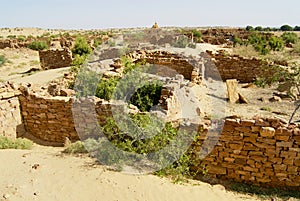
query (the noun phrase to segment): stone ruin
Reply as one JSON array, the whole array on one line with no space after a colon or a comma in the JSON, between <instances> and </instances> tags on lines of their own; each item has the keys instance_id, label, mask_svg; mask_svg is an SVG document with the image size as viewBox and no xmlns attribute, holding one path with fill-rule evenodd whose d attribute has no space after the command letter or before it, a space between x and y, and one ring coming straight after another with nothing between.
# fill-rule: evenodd
<instances>
[{"instance_id":1,"label":"stone ruin","mask_svg":"<svg viewBox=\"0 0 300 201\"><path fill-rule=\"evenodd\" d=\"M70 49L64 48L66 49L61 49L51 50L53 49L47 50L43 50L39 51L39 55L41 67L44 70L59 68L66 67L70 67L72 63L73 59L72 57L72 53Z\"/></svg>"},{"instance_id":2,"label":"stone ruin","mask_svg":"<svg viewBox=\"0 0 300 201\"><path fill-rule=\"evenodd\" d=\"M208 136L208 126L212 123L208 118L198 125L199 130L203 130L196 143L192 145L197 151L191 154L195 157L196 162L191 167L193 171L207 172L207 177L248 183L261 186L282 187L300 190L300 126L296 124L289 125L282 120L273 118L260 118L244 119L233 117L224 119L224 126L220 135L212 133ZM93 98L84 98L77 100L67 95L65 97L49 95L47 91L39 92L27 86L18 86L11 83L1 84L0 91L0 116L3 120L0 129L0 135L14 137L23 135L24 130L38 139L61 144L68 138L72 141L80 139L77 132L93 129L93 118L101 125L105 122L106 118L112 116L112 107L124 107L124 103L115 103ZM173 94L174 87L181 86L183 82L187 88L191 84L201 84L202 75L198 67L194 67L186 59L174 54L162 51L137 51L130 54L136 63L143 60L150 63L158 65L165 65L177 71L180 75L175 75L162 90L160 105L165 115L176 118L168 120L176 120L178 102ZM235 78L242 82L252 81L255 75L262 72L258 66L262 66L261 61L234 56L228 56L220 54L215 55L208 52L220 72L222 79ZM200 160L199 153L204 142L208 138L210 139L209 144L214 148L207 156ZM91 105L91 102L95 109L95 113L92 113L84 107L75 108L77 116L72 113L72 107L77 104L83 105ZM116 63L111 65L108 71L122 75L122 67ZM132 113L138 112L136 108L130 107ZM201 115L201 109L198 113L199 119ZM210 74L208 66L206 74ZM181 68L182 64L186 68ZM213 71L210 76L213 77Z\"/></svg>"}]
</instances>

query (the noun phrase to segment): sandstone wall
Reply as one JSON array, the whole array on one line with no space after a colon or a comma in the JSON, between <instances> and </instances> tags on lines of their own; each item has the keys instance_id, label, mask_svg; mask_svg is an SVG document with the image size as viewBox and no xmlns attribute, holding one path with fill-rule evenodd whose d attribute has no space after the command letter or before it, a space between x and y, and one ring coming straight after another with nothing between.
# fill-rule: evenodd
<instances>
[{"instance_id":1,"label":"sandstone wall","mask_svg":"<svg viewBox=\"0 0 300 201\"><path fill-rule=\"evenodd\" d=\"M104 123L107 117L111 116L111 106L108 102L98 99L95 101L88 99L79 100L74 105L74 118L73 115L72 109L74 98L68 97L43 97L31 92L26 88L19 97L22 118L26 131L36 137L45 141L63 143L67 137L72 141L80 140L77 132L82 133L86 131L91 132L91 129L95 129L95 123L99 122L101 126ZM90 111L96 111L95 115Z\"/></svg>"},{"instance_id":2,"label":"sandstone wall","mask_svg":"<svg viewBox=\"0 0 300 201\"><path fill-rule=\"evenodd\" d=\"M45 50L39 51L39 55L41 66L44 69L53 69L58 68L67 67L71 66L72 60L73 62L72 56L72 52L68 49L58 50Z\"/></svg>"},{"instance_id":3,"label":"sandstone wall","mask_svg":"<svg viewBox=\"0 0 300 201\"><path fill-rule=\"evenodd\" d=\"M17 97L19 94L19 92L13 89L7 84L0 83L0 95L0 136L4 136L12 138L16 138L18 134L18 132L21 132L23 127L22 128L21 114L20 116L19 102Z\"/></svg>"},{"instance_id":4,"label":"sandstone wall","mask_svg":"<svg viewBox=\"0 0 300 201\"><path fill-rule=\"evenodd\" d=\"M256 58L246 58L236 55L227 55L222 52L214 54L207 50L207 54L204 53L200 55L206 60L205 65L205 73L207 77L212 77L216 74L215 70L217 69L221 77L224 81L228 79L236 79L243 83L252 82L258 77L268 77L273 76L273 72L272 68L273 64L267 62ZM213 67L214 64L217 68Z\"/></svg>"},{"instance_id":5,"label":"sandstone wall","mask_svg":"<svg viewBox=\"0 0 300 201\"><path fill-rule=\"evenodd\" d=\"M19 41L16 39L8 39L4 40L0 40L0 49L9 48L20 48L27 47L29 43L28 41Z\"/></svg>"},{"instance_id":6,"label":"sandstone wall","mask_svg":"<svg viewBox=\"0 0 300 201\"><path fill-rule=\"evenodd\" d=\"M158 65L165 66L176 71L179 74L183 75L185 79L187 79L196 83L200 83L201 82L200 67L201 63L197 62L192 59L190 60L179 55L164 51L140 51L132 54L133 59L135 59L137 63L138 62L142 61L146 61L146 63L154 64ZM157 67L155 72L159 75L173 77L168 75L168 72L172 73L164 68L161 68Z\"/></svg>"},{"instance_id":7,"label":"sandstone wall","mask_svg":"<svg viewBox=\"0 0 300 201\"><path fill-rule=\"evenodd\" d=\"M199 153L194 155L195 159L199 162L192 168L202 171L204 166L207 171L208 175L225 180L230 180L264 186L281 187L293 187L300 190L300 127L295 125L288 127L277 119L263 119L257 118L252 120L230 119L226 119L222 133L218 139L217 135L209 135L212 145L216 140L218 141L212 152L202 160L197 159ZM193 145L199 151L203 141L206 137L201 135L198 142Z\"/></svg>"}]
</instances>

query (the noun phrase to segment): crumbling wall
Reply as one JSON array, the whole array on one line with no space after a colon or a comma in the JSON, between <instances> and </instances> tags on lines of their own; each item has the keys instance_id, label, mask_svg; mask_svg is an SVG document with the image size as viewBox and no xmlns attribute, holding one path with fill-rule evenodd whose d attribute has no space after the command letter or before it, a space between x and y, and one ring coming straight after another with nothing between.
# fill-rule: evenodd
<instances>
[{"instance_id":1,"label":"crumbling wall","mask_svg":"<svg viewBox=\"0 0 300 201\"><path fill-rule=\"evenodd\" d=\"M73 61L72 57L72 53L68 48L60 50L59 49L53 50L43 50L39 51L39 56L42 69L53 69L58 68L67 67L71 66L72 61Z\"/></svg>"},{"instance_id":2,"label":"crumbling wall","mask_svg":"<svg viewBox=\"0 0 300 201\"><path fill-rule=\"evenodd\" d=\"M192 58L191 61L187 58L184 58L183 56L165 51L137 51L130 55L137 61L135 62L141 62L145 61L147 63L165 66L176 71L179 74L183 75L185 79L189 80L193 82L200 83L201 81L201 74L200 76L201 70L201 63L197 62L195 62ZM169 72L164 68L156 68L156 72L158 75L169 76L165 74ZM193 65L190 63L193 62Z\"/></svg>"},{"instance_id":3,"label":"crumbling wall","mask_svg":"<svg viewBox=\"0 0 300 201\"><path fill-rule=\"evenodd\" d=\"M11 138L15 138L18 136L18 132L21 132L22 128L22 124L19 106L19 102L17 97L19 94L19 92L13 88L7 83L6 84L2 83L0 83L0 136L10 137Z\"/></svg>"},{"instance_id":4,"label":"crumbling wall","mask_svg":"<svg viewBox=\"0 0 300 201\"><path fill-rule=\"evenodd\" d=\"M217 74L215 72L217 69L219 74L224 81L228 79L236 79L243 83L253 82L257 77L263 77L267 78L273 76L275 68L271 68L276 65L273 63L269 63L260 59L256 58L247 58L237 55L227 55L223 52L221 52L214 54L208 50L207 53L202 53L201 55L205 60L205 77L212 77Z\"/></svg>"},{"instance_id":5,"label":"crumbling wall","mask_svg":"<svg viewBox=\"0 0 300 201\"><path fill-rule=\"evenodd\" d=\"M231 119L226 119L223 129L220 135L217 133L206 136L204 132L192 146L194 151L192 155L195 159L191 169L200 172L206 171L208 175L224 180L230 180L264 186L281 187L289 187L299 189L300 185L300 126L294 125L288 126L279 119L268 119L256 118L251 120ZM105 122L107 117L113 117L112 106L116 104L99 99L81 98L73 105L74 98L68 97L41 97L27 90L22 90L22 95L19 96L22 117L26 130L36 137L47 141L63 143L66 137L73 141L79 139L78 132L83 139L90 137L90 135L99 135L97 128L97 121L102 126ZM207 137L211 141L205 145L212 145L212 152L208 153L206 157L200 160L199 156L199 152L203 142ZM167 100L171 96L168 90L162 96L166 96ZM73 108L74 113L72 113L72 104Z\"/></svg>"},{"instance_id":6,"label":"crumbling wall","mask_svg":"<svg viewBox=\"0 0 300 201\"><path fill-rule=\"evenodd\" d=\"M26 131L36 137L45 141L63 143L66 137L73 141L79 140L78 131L81 135L85 131L90 131L95 128L95 123L100 123L100 125L105 124L106 118L112 115L111 110L111 103L100 99L95 100L86 98L86 99L77 100L74 104L74 98L70 97L62 97L58 96L54 97L39 96L38 94L32 92L27 88L22 88L22 93L19 97L22 118ZM96 115L94 118L92 111L96 111ZM74 114L72 111L72 106L74 110ZM92 121L96 119L96 122Z\"/></svg>"},{"instance_id":7,"label":"crumbling wall","mask_svg":"<svg viewBox=\"0 0 300 201\"><path fill-rule=\"evenodd\" d=\"M293 125L288 127L278 119L268 119L256 118L251 120L231 119L226 119L221 135L213 134L209 136L212 146L217 141L213 151L206 156L203 160L199 160L199 153L195 153L194 157L197 162L192 169L202 172L204 168L208 175L224 180L231 180L264 186L279 187L293 187L300 190L300 126ZM192 146L199 151L206 136L204 135L199 137L198 142Z\"/></svg>"}]
</instances>

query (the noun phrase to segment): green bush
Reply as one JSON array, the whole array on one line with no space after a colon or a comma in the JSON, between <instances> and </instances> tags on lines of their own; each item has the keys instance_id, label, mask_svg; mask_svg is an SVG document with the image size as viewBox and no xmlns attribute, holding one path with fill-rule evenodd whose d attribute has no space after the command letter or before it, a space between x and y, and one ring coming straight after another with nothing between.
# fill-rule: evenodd
<instances>
[{"instance_id":1,"label":"green bush","mask_svg":"<svg viewBox=\"0 0 300 201\"><path fill-rule=\"evenodd\" d=\"M94 96L96 90L99 77L99 76L96 72L88 70L83 70L83 71L77 74L76 77L76 90L75 88L76 93L76 97L81 97Z\"/></svg>"},{"instance_id":2,"label":"green bush","mask_svg":"<svg viewBox=\"0 0 300 201\"><path fill-rule=\"evenodd\" d=\"M275 51L279 51L283 49L284 43L282 39L283 38L275 37L277 36L273 36L269 38L269 45L271 50Z\"/></svg>"},{"instance_id":3,"label":"green bush","mask_svg":"<svg viewBox=\"0 0 300 201\"><path fill-rule=\"evenodd\" d=\"M189 43L189 41L188 37L187 37L183 35L181 36L179 36L175 42L173 44L174 47L181 48L186 48Z\"/></svg>"},{"instance_id":4,"label":"green bush","mask_svg":"<svg viewBox=\"0 0 300 201\"><path fill-rule=\"evenodd\" d=\"M48 46L46 42L47 41L38 41L37 40L33 41L30 45L29 43L28 48L32 49L33 50L43 50L48 48Z\"/></svg>"},{"instance_id":5,"label":"green bush","mask_svg":"<svg viewBox=\"0 0 300 201\"><path fill-rule=\"evenodd\" d=\"M0 55L0 66L4 65L7 61L7 60L4 55Z\"/></svg>"},{"instance_id":6,"label":"green bush","mask_svg":"<svg viewBox=\"0 0 300 201\"><path fill-rule=\"evenodd\" d=\"M72 48L72 53L75 55L84 56L89 55L92 51L91 47L90 47L85 38L81 37L77 37L75 41L75 44L73 50Z\"/></svg>"},{"instance_id":7,"label":"green bush","mask_svg":"<svg viewBox=\"0 0 300 201\"><path fill-rule=\"evenodd\" d=\"M84 153L88 153L88 152L85 147L83 142L79 141L76 142L71 144L66 148L63 151L63 153L73 154Z\"/></svg>"},{"instance_id":8,"label":"green bush","mask_svg":"<svg viewBox=\"0 0 300 201\"><path fill-rule=\"evenodd\" d=\"M102 44L102 38L100 37L98 37L94 39L94 45L93 43L94 47L97 47Z\"/></svg>"},{"instance_id":9,"label":"green bush","mask_svg":"<svg viewBox=\"0 0 300 201\"><path fill-rule=\"evenodd\" d=\"M7 38L12 39L16 39L18 37L15 35L8 35Z\"/></svg>"},{"instance_id":10,"label":"green bush","mask_svg":"<svg viewBox=\"0 0 300 201\"><path fill-rule=\"evenodd\" d=\"M286 43L291 43L295 44L298 40L298 37L296 33L288 32L284 32L286 33L283 33L281 37L282 37L282 38L285 42Z\"/></svg>"},{"instance_id":11,"label":"green bush","mask_svg":"<svg viewBox=\"0 0 300 201\"><path fill-rule=\"evenodd\" d=\"M275 51L279 51L283 49L283 44L284 44L282 39L278 37L274 36L268 37L268 39L265 35L261 35L257 33L253 33L255 34L251 34L248 38L247 43L251 44L255 49L256 51L260 52L260 54L264 55L268 54L271 50Z\"/></svg>"},{"instance_id":12,"label":"green bush","mask_svg":"<svg viewBox=\"0 0 300 201\"><path fill-rule=\"evenodd\" d=\"M234 36L233 39L234 46L238 45L242 45L243 43L242 39L238 37Z\"/></svg>"},{"instance_id":13,"label":"green bush","mask_svg":"<svg viewBox=\"0 0 300 201\"><path fill-rule=\"evenodd\" d=\"M22 35L19 35L17 39L19 40L17 41L25 41L26 40L26 36Z\"/></svg>"},{"instance_id":14,"label":"green bush","mask_svg":"<svg viewBox=\"0 0 300 201\"><path fill-rule=\"evenodd\" d=\"M0 149L30 149L32 148L33 142L29 140L21 138L17 138L16 140L11 139L7 137L0 136Z\"/></svg>"},{"instance_id":15,"label":"green bush","mask_svg":"<svg viewBox=\"0 0 300 201\"><path fill-rule=\"evenodd\" d=\"M265 54L269 53L270 49L269 49L267 40L265 36L257 34L258 33L255 33L251 35L248 38L248 44L249 42L253 46L256 51L260 52L260 54L267 55Z\"/></svg>"},{"instance_id":16,"label":"green bush","mask_svg":"<svg viewBox=\"0 0 300 201\"><path fill-rule=\"evenodd\" d=\"M157 105L161 95L162 85L162 84L158 82L156 83L150 83L141 87L142 88L137 89L135 93L133 95L130 100L130 103L138 107L141 111L145 112L146 111L150 111L151 107L155 105Z\"/></svg>"},{"instance_id":17,"label":"green bush","mask_svg":"<svg viewBox=\"0 0 300 201\"><path fill-rule=\"evenodd\" d=\"M71 71L71 72L75 72L73 73L77 74L81 66L85 61L86 60L86 56L84 55L82 56L78 55L74 55L74 61L73 59L71 66L72 64Z\"/></svg>"},{"instance_id":18,"label":"green bush","mask_svg":"<svg viewBox=\"0 0 300 201\"><path fill-rule=\"evenodd\" d=\"M96 90L96 94L95 95L100 98L103 99L107 100L111 100L116 86L118 82L118 78L111 78L109 79L102 79L98 85Z\"/></svg>"}]
</instances>

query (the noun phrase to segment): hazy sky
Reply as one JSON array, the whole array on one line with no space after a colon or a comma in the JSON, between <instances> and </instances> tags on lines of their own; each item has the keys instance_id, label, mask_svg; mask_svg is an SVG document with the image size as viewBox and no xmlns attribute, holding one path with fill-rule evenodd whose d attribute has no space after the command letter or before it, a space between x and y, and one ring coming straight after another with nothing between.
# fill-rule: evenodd
<instances>
[{"instance_id":1,"label":"hazy sky","mask_svg":"<svg viewBox=\"0 0 300 201\"><path fill-rule=\"evenodd\" d=\"M245 26L249 24L255 26L259 25L266 26L274 26L279 27L284 24L289 24L293 26L300 25L300 0L251 0L247 1L237 0L162 0L103 0L0 0L1 4L0 15L0 27L30 27L53 28L79 29L110 28L135 27L150 27L156 20L160 26Z\"/></svg>"}]
</instances>

